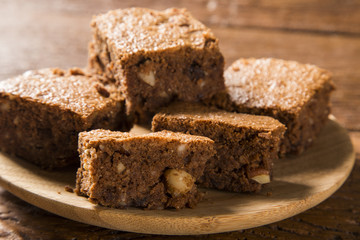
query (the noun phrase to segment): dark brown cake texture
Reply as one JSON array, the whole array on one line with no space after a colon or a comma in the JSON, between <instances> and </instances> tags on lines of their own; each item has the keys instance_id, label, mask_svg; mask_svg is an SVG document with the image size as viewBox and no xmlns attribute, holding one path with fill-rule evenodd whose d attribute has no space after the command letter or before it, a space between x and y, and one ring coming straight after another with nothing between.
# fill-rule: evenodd
<instances>
[{"instance_id":1,"label":"dark brown cake texture","mask_svg":"<svg viewBox=\"0 0 360 240\"><path fill-rule=\"evenodd\" d=\"M89 77L80 69L74 68L67 71L59 69L44 69L36 71L29 71L20 76L0 82L0 149L11 154L18 156L34 163L41 167L50 169L64 166L78 162L77 145L78 133L85 130L99 128L127 130L131 127L125 114L124 100L116 89L102 84L97 77Z\"/></svg>"},{"instance_id":2,"label":"dark brown cake texture","mask_svg":"<svg viewBox=\"0 0 360 240\"><path fill-rule=\"evenodd\" d=\"M205 164L215 153L213 140L203 137L165 131L143 135L134 135L130 133L116 132L105 130L93 130L88 132L79 133L79 150L81 161L81 166L78 171L76 189L77 194L89 197L90 201L109 207L122 208L133 206L150 209L177 208L194 207L203 195L198 192L195 183L203 173Z\"/></svg>"},{"instance_id":3,"label":"dark brown cake texture","mask_svg":"<svg viewBox=\"0 0 360 240\"><path fill-rule=\"evenodd\" d=\"M331 92L335 89L329 72L313 65L297 63L299 62L269 58L255 59L251 58L249 59L240 59L234 62L225 72L224 76L225 78L226 92L219 94L214 98L212 103L221 108L231 111L254 114L271 116L277 119L281 122L286 125L287 129L282 146L282 152L300 154L311 145L327 120L330 112L330 105L329 101Z\"/></svg>"},{"instance_id":4,"label":"dark brown cake texture","mask_svg":"<svg viewBox=\"0 0 360 240\"><path fill-rule=\"evenodd\" d=\"M105 72L110 79L114 79L126 98L126 106L129 113L135 112L141 120L145 121L148 117L160 107L165 105L174 99L191 102L198 101L212 97L215 93L224 89L224 80L223 76L224 60L218 46L218 40L214 35L211 30L195 19L187 10L174 8L158 11L141 8L131 8L114 10L102 15L95 16L91 24L93 31L93 40L90 44L89 51L89 68L100 72Z\"/></svg>"},{"instance_id":5,"label":"dark brown cake texture","mask_svg":"<svg viewBox=\"0 0 360 240\"><path fill-rule=\"evenodd\" d=\"M270 117L227 112L219 109L207 107L197 104L174 103L154 116L152 126L153 131L167 130L186 133L208 137L215 142L216 155L207 162L203 177L199 181L200 185L204 187L213 188L237 192L249 192L260 191L262 184L270 182L273 160L278 157L280 142L285 131L285 126L278 121Z\"/></svg>"}]
</instances>

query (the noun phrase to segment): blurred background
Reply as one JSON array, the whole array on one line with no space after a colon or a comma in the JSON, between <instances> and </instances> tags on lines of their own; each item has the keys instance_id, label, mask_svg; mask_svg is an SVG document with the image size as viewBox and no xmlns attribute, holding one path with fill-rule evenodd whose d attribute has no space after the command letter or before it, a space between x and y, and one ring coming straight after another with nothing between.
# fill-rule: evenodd
<instances>
[{"instance_id":1,"label":"blurred background","mask_svg":"<svg viewBox=\"0 0 360 240\"><path fill-rule=\"evenodd\" d=\"M343 124L349 124L350 129L360 129L360 122L349 121L349 112L360 112L360 90L349 92L345 89L360 89L360 44L360 1L354 0L247 0L129 0L30 0L0 0L0 79L2 80L30 69L49 67L60 67L85 66L87 62L87 45L91 37L89 22L94 14L104 13L111 9L139 6L157 9L164 9L170 7L184 7L189 9L194 16L213 29L220 41L220 47L225 57L226 67L239 57L274 57L314 64L332 71L338 88L345 90L335 92L333 100L334 104L339 107L334 109L335 114Z\"/></svg>"},{"instance_id":2,"label":"blurred background","mask_svg":"<svg viewBox=\"0 0 360 240\"><path fill-rule=\"evenodd\" d=\"M0 78L2 79L27 69L52 66L67 67L75 65L84 65L86 61L87 43L90 39L91 35L89 24L92 15L106 12L111 9L139 6L157 9L164 9L170 7L184 7L189 9L196 18L213 28L220 41L228 66L235 58L252 56L257 57L284 57L305 62L312 62L321 66L330 58L334 59L335 66L323 66L327 67L339 67L352 64L344 58L351 53L359 53L359 48L353 42L358 42L360 34L360 1L340 0L271 0L160 0L51 0L1 0L0 14L1 18L0 26L1 34L0 43L1 47ZM17 62L17 67L11 66L11 73L8 65ZM346 41L341 41L344 36Z\"/></svg>"}]
</instances>

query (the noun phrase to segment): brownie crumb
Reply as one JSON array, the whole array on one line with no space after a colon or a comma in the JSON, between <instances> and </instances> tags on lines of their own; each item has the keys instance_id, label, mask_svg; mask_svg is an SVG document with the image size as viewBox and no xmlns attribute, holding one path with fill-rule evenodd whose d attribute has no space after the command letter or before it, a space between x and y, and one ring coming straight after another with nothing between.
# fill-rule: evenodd
<instances>
[{"instance_id":1,"label":"brownie crumb","mask_svg":"<svg viewBox=\"0 0 360 240\"><path fill-rule=\"evenodd\" d=\"M54 75L63 76L64 76L65 73L64 70L58 68L54 68L52 72L53 72Z\"/></svg>"},{"instance_id":2,"label":"brownie crumb","mask_svg":"<svg viewBox=\"0 0 360 240\"><path fill-rule=\"evenodd\" d=\"M83 70L79 68L73 68L69 69L69 74L72 75L76 76L77 75L84 76L85 74Z\"/></svg>"},{"instance_id":3,"label":"brownie crumb","mask_svg":"<svg viewBox=\"0 0 360 240\"><path fill-rule=\"evenodd\" d=\"M74 193L74 189L71 187L67 185L66 187L65 185L65 191L72 193Z\"/></svg>"},{"instance_id":4,"label":"brownie crumb","mask_svg":"<svg viewBox=\"0 0 360 240\"><path fill-rule=\"evenodd\" d=\"M96 84L95 87L98 93L102 96L106 98L107 98L111 95L110 94L105 88L105 87L99 84Z\"/></svg>"}]
</instances>

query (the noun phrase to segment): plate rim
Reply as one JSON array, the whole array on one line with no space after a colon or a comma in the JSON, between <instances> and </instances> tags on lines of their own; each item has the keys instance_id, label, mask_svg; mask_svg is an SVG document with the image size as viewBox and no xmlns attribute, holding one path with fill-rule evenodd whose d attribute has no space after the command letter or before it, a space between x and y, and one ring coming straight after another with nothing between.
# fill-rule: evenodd
<instances>
[{"instance_id":1,"label":"plate rim","mask_svg":"<svg viewBox=\"0 0 360 240\"><path fill-rule=\"evenodd\" d=\"M109 221L113 222L113 213L114 209L93 205L93 210L82 206L75 206L65 202L61 202L61 194L67 194L65 191L59 194L59 199L47 198L37 192L22 188L16 184L10 182L0 174L0 184L3 188L25 201L40 208L66 218L92 225L118 230L149 234L174 235L188 235L217 233L247 229L264 225L291 217L317 205L332 195L338 189L339 189L349 176L355 163L355 152L347 130L334 120L330 120L346 135L347 139L351 145L351 152L347 159L347 164L346 171L338 181L330 187L324 191L316 193L301 200L296 200L298 207L287 209L293 202L291 201L287 204L279 206L277 209L269 210L269 213L276 213L276 217L270 222L265 221L249 226L245 224L234 227L233 221L238 221L245 216L249 217L260 213L255 212L252 214L236 214L229 218L224 218L223 215L209 216L200 216L182 217L187 221L183 226L179 228L176 223L170 222L174 220L171 215L165 216L161 216L161 221L151 221L154 217L143 213L148 211L139 209L115 210L121 212L122 222L129 220L134 221L129 224L123 223L120 228L108 223ZM169 220L170 224L166 229L159 231L158 228L153 228L153 224L169 224ZM193 227L188 230L185 226L190 224L199 226L197 228ZM165 210L179 214L181 212L174 210ZM143 226L146 222L150 223L145 229ZM5 155L1 151L0 159ZM41 200L48 201L45 205ZM14 157L5 156L11 160ZM138 222L135 227L133 222ZM34 176L36 174L30 171ZM87 221L83 220L88 217ZM24 164L30 164L25 162Z\"/></svg>"}]
</instances>

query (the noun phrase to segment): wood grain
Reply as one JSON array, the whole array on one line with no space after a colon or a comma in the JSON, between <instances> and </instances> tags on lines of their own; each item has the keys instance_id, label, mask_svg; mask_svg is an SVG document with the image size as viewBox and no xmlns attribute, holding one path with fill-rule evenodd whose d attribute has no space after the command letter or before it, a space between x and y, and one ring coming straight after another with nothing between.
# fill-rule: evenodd
<instances>
[{"instance_id":1,"label":"wood grain","mask_svg":"<svg viewBox=\"0 0 360 240\"><path fill-rule=\"evenodd\" d=\"M7 190L30 203L53 213L78 221L98 226L119 230L142 233L179 235L216 233L240 230L263 225L290 217L316 205L328 197L338 189L349 175L354 163L355 158L353 148L347 132L334 121L329 120L313 148L300 156L275 161L274 179L260 194L240 194L211 190L207 190L206 199L193 209L144 211L140 209L132 208L125 210L114 209L98 206L91 203L85 198L65 191L65 186L74 184L75 180L76 168L67 171L51 172L41 170L21 160L0 155L0 163L2 167L0 171L0 184ZM271 197L267 196L267 192L271 192Z\"/></svg>"},{"instance_id":2,"label":"wood grain","mask_svg":"<svg viewBox=\"0 0 360 240\"><path fill-rule=\"evenodd\" d=\"M304 212L289 219L261 227L246 230L227 233L193 236L171 236L151 235L117 231L102 228L80 223L60 217L38 208L23 201L6 191L0 189L0 238L9 239L55 239L77 240L100 239L104 240L117 239L155 239L159 240L172 239L178 240L191 239L203 239L224 240L237 239L241 240L262 239L278 239L282 240L287 239L358 239L360 235L360 201L356 201L360 196L360 190L353 186L359 186L360 182L360 155L358 155L355 166L349 178L341 188L330 198L316 207Z\"/></svg>"},{"instance_id":3,"label":"wood grain","mask_svg":"<svg viewBox=\"0 0 360 240\"><path fill-rule=\"evenodd\" d=\"M0 58L0 80L5 79L31 69L50 67L59 67L66 68L76 66L85 66L87 62L87 44L91 37L89 23L92 15L113 8L135 6L132 1L121 2L108 0L101 4L94 0L88 2L80 1L55 1L57 4L48 1L36 0L37 5L29 1L12 1L0 9L0 14L5 20L0 22L0 30L2 34L0 41L0 55L5 57ZM225 58L227 67L239 57L273 57L298 61L306 63L311 63L327 69L333 72L337 90L334 94L332 100L334 107L333 113L341 124L352 130L360 130L360 122L352 119L360 119L360 91L355 91L360 88L360 70L359 66L360 58L360 43L359 38L353 36L334 34L330 35L314 34L310 32L288 31L271 31L260 28L251 29L241 27L233 28L219 27L215 24L210 24L220 41L220 46ZM160 8L183 5L176 2L158 1L144 1L141 6L148 6L152 4L154 8ZM204 6L198 6L202 1L191 1L193 5L188 8L199 14L203 11ZM219 4L219 10L214 13L218 13L224 6Z\"/></svg>"},{"instance_id":4,"label":"wood grain","mask_svg":"<svg viewBox=\"0 0 360 240\"><path fill-rule=\"evenodd\" d=\"M282 0L274 0L270 1L262 0L253 1L243 0L184 0L180 1L174 0L144 0L135 2L131 0L87 0L86 2L78 0L57 0L49 1L43 0L23 1L2 0L5 5L5 11L11 11L13 7L19 8L18 10L26 12L41 12L45 10L53 12L70 14L83 15L102 13L112 9L139 6L162 10L163 9L173 7L183 7L194 10L193 13L198 19L209 25L216 25L226 27L239 27L269 29L277 29L318 32L323 33L341 33L351 35L359 36L360 32L360 10L359 12L360 5L359 1L353 0L342 1L332 0L325 1L317 0L294 0L290 1Z\"/></svg>"}]
</instances>

